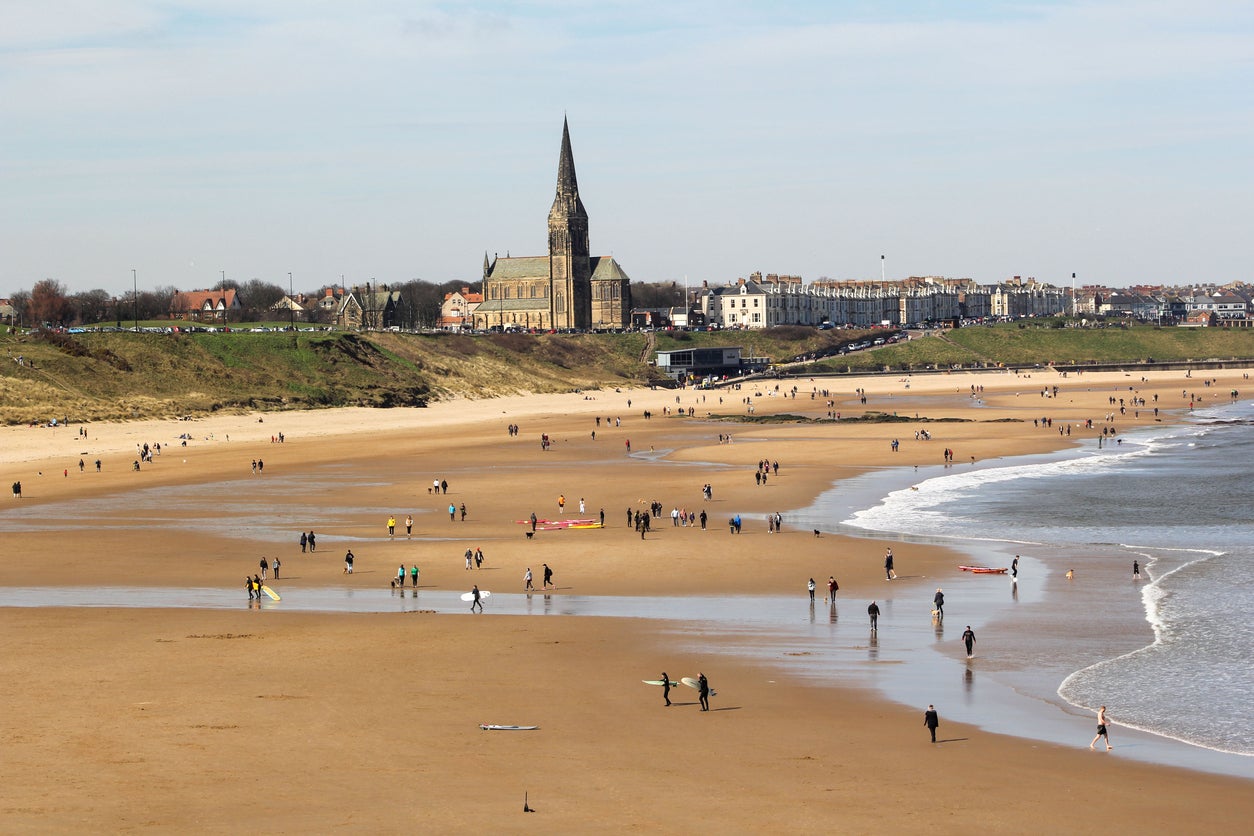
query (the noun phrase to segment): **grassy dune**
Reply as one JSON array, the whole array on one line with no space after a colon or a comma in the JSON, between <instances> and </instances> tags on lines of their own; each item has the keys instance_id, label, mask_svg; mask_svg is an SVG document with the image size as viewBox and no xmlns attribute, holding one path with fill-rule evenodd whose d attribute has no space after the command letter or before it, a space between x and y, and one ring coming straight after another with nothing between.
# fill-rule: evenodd
<instances>
[{"instance_id":1,"label":"grassy dune","mask_svg":"<svg viewBox=\"0 0 1254 836\"><path fill-rule=\"evenodd\" d=\"M0 423L26 423L66 417L73 421L177 416L221 410L283 410L345 405L420 406L431 400L458 396L480 398L527 392L554 392L640 384L655 379L654 351L686 347L739 345L743 354L787 363L801 356L830 354L869 332L785 327L765 331L586 335L501 334L488 336L326 333L203 333L174 335L124 332L0 337ZM989 362L1018 363L1254 358L1254 330L1123 328L1083 330L1011 325L959 329L946 334L795 366L799 373L942 367Z\"/></svg>"}]
</instances>

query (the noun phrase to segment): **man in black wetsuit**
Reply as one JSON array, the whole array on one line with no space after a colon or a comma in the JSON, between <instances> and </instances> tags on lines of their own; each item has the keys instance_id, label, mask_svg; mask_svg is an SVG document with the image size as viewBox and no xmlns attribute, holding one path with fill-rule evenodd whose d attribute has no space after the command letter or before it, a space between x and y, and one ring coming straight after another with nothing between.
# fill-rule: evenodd
<instances>
[{"instance_id":1,"label":"man in black wetsuit","mask_svg":"<svg viewBox=\"0 0 1254 836\"><path fill-rule=\"evenodd\" d=\"M700 711L709 711L709 698L710 690L708 681L704 674L700 673L698 679L699 700L701 707Z\"/></svg>"},{"instance_id":2,"label":"man in black wetsuit","mask_svg":"<svg viewBox=\"0 0 1254 836\"><path fill-rule=\"evenodd\" d=\"M880 610L876 602L874 600L868 607L868 613L870 620L870 626L872 631L877 631L877 622Z\"/></svg>"},{"instance_id":3,"label":"man in black wetsuit","mask_svg":"<svg viewBox=\"0 0 1254 836\"><path fill-rule=\"evenodd\" d=\"M671 703L669 697L670 681L666 672L663 672L661 676L665 705L670 707Z\"/></svg>"},{"instance_id":4,"label":"man in black wetsuit","mask_svg":"<svg viewBox=\"0 0 1254 836\"><path fill-rule=\"evenodd\" d=\"M973 655L973 646L977 640L969 624L962 635L962 640L966 648L967 656L970 659Z\"/></svg>"}]
</instances>

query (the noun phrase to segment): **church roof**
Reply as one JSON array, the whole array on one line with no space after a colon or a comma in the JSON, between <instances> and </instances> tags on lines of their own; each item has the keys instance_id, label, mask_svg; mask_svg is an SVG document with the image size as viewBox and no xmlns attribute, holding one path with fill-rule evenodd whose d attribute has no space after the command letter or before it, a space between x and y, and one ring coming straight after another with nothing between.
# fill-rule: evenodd
<instances>
[{"instance_id":1,"label":"church roof","mask_svg":"<svg viewBox=\"0 0 1254 836\"><path fill-rule=\"evenodd\" d=\"M608 257L590 257L591 277L592 281L603 280L615 280L630 281L628 277L614 258Z\"/></svg>"},{"instance_id":2,"label":"church roof","mask_svg":"<svg viewBox=\"0 0 1254 836\"><path fill-rule=\"evenodd\" d=\"M535 310L540 311L549 310L549 301L547 297L531 299L501 299L486 301L482 303L476 308L475 313L480 314L489 312Z\"/></svg>"},{"instance_id":3,"label":"church roof","mask_svg":"<svg viewBox=\"0 0 1254 836\"><path fill-rule=\"evenodd\" d=\"M547 280L550 275L550 260L548 256L535 256L531 257L515 257L497 258L491 268L486 277L493 280L512 279L541 278Z\"/></svg>"}]
</instances>

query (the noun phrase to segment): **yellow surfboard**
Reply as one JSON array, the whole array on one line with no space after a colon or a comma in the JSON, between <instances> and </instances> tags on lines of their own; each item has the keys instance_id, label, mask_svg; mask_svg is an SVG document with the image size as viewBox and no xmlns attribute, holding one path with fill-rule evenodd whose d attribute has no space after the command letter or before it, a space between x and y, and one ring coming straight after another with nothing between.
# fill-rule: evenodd
<instances>
[{"instance_id":1,"label":"yellow surfboard","mask_svg":"<svg viewBox=\"0 0 1254 836\"><path fill-rule=\"evenodd\" d=\"M263 584L261 587L261 591L275 601L280 601L281 599L280 595L268 586Z\"/></svg>"}]
</instances>

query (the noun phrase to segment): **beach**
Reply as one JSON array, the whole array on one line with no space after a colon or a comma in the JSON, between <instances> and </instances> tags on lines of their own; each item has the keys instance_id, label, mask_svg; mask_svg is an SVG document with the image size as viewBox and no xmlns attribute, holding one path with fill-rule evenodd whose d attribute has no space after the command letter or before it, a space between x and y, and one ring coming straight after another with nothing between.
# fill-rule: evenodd
<instances>
[{"instance_id":1,"label":"beach","mask_svg":"<svg viewBox=\"0 0 1254 836\"><path fill-rule=\"evenodd\" d=\"M1175 372L1063 375L1043 371L775 381L713 391L623 389L439 403L426 409L296 412L118 424L0 430L0 471L24 489L0 517L10 554L0 573L0 595L57 587L136 587L158 606L0 607L7 634L5 816L13 829L302 830L586 831L590 826L675 832L697 826L732 832L889 829L1167 832L1242 825L1254 810L1248 779L1123 758L1117 714L1111 753L1088 751L1095 720L1076 718L1073 746L1033 739L1030 715L1019 735L986 731L978 719L1001 703L937 699L941 743L929 743L920 705L893 702L863 680L808 675L805 636L781 651L752 629L735 639L759 652L713 652L732 630L685 619L690 600L722 597L752 615L754 596L794 596L800 628L823 627L830 605L808 613L806 580L839 579L839 624L811 641L847 641L872 599L881 601L880 660L922 696L937 664L893 648L895 632L933 631L926 613L936 587L971 582L956 569L971 556L938 543L848 535L805 515L819 497L880 473L909 485L918 466L921 478L1090 445L1112 424L1121 436L1224 402L1247 382L1240 370L1209 373L1213 386ZM985 608L974 595L947 605L953 682L972 669L956 653L964 615L997 627L982 643L1011 655L1017 631L1041 630L1041 622ZM674 618L562 615L563 598L645 597ZM251 606L242 586L262 556L282 558L281 603ZM694 691L680 686L665 709L660 689L641 683L666 671L673 678L705 672L718 693L708 714L697 711ZM483 616L425 609L423 600L474 585L494 591ZM380 602L374 612L284 611L314 589ZM1087 629L1115 630L1130 647L1153 638L1132 605L1098 625L1075 624L1070 640L1085 641ZM512 614L528 567L540 583L544 563L553 568L556 591L533 597L541 617ZM235 589L235 609L158 605L192 588ZM403 611L387 611L398 566L421 566L420 586ZM528 517L596 519L604 508L606 528L526 531ZM656 499L665 509L642 539L626 519ZM744 423L750 399L754 416L842 417L833 423ZM708 513L708 527L671 525L671 508ZM413 537L386 534L387 517L415 516ZM159 443L162 452L135 472L136 446ZM1056 596L1054 576L1023 590L1026 598ZM534 731L480 731L479 723L540 726ZM465 569L465 549L483 549L484 569ZM872 506L881 497L848 490L850 507ZM846 421L870 410L910 421ZM885 581L883 554L893 548L898 579ZM301 552L299 534L316 530L318 552ZM754 476L761 461L778 462L764 484ZM867 630L858 627L856 653L866 658ZM742 533L729 534L728 519L740 514ZM778 512L784 525L772 532L765 517Z\"/></svg>"}]
</instances>

